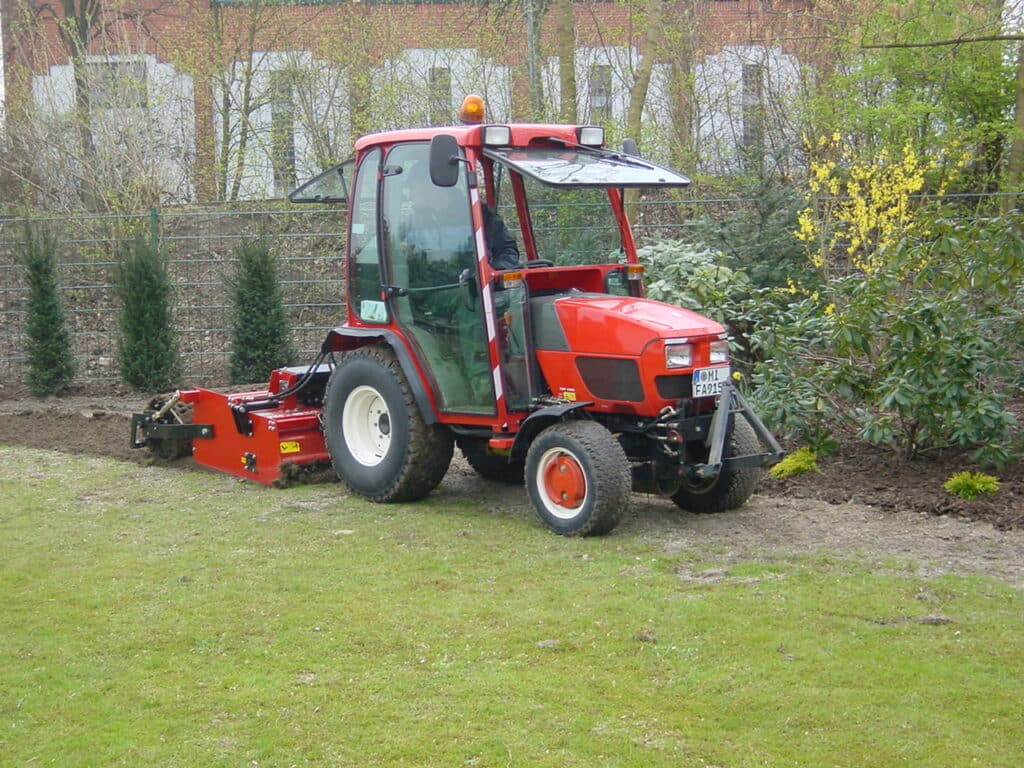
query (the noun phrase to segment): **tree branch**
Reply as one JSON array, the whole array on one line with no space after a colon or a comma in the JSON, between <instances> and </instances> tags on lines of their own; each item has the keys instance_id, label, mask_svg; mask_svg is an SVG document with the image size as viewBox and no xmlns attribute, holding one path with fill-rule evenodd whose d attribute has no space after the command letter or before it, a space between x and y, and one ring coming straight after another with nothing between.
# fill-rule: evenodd
<instances>
[{"instance_id":1,"label":"tree branch","mask_svg":"<svg viewBox=\"0 0 1024 768\"><path fill-rule=\"evenodd\" d=\"M997 35L959 38L919 43L899 43L861 44L861 49L899 49L953 46L964 44L986 42L997 42L1020 41L1024 40L1024 35L1020 34L1013 35Z\"/></svg>"}]
</instances>

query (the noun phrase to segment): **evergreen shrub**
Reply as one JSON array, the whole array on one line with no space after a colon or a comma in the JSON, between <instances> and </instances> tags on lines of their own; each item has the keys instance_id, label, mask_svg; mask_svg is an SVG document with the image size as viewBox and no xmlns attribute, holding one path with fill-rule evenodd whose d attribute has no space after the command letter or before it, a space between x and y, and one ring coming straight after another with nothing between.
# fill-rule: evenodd
<instances>
[{"instance_id":1,"label":"evergreen shrub","mask_svg":"<svg viewBox=\"0 0 1024 768\"><path fill-rule=\"evenodd\" d=\"M40 397L58 393L63 390L72 382L75 370L75 361L57 281L58 238L49 228L36 226L26 219L24 227L24 242L18 255L25 270L25 278L28 288L26 331L26 351L29 368L27 385L30 393Z\"/></svg>"},{"instance_id":2,"label":"evergreen shrub","mask_svg":"<svg viewBox=\"0 0 1024 768\"><path fill-rule=\"evenodd\" d=\"M781 479L809 472L818 472L817 455L810 447L805 446L783 458L780 462L769 469L770 476Z\"/></svg>"},{"instance_id":3,"label":"evergreen shrub","mask_svg":"<svg viewBox=\"0 0 1024 768\"><path fill-rule=\"evenodd\" d=\"M291 339L287 314L278 278L277 260L267 241L262 239L242 243L236 251L237 269L230 281L233 310L233 337L230 364L230 376L232 383L265 382L271 371L294 362L295 352Z\"/></svg>"},{"instance_id":4,"label":"evergreen shrub","mask_svg":"<svg viewBox=\"0 0 1024 768\"><path fill-rule=\"evenodd\" d=\"M118 267L116 271L116 293L121 305L120 324L119 356L122 379L128 384L139 391L157 392L175 387L180 381L180 362L177 339L171 320L171 284L165 257L160 248L140 232L127 242L122 242L118 248Z\"/></svg>"},{"instance_id":5,"label":"evergreen shrub","mask_svg":"<svg viewBox=\"0 0 1024 768\"><path fill-rule=\"evenodd\" d=\"M1000 485L999 480L995 477L986 473L970 471L961 471L951 476L943 485L944 489L951 494L966 500L973 500L982 495L993 495L998 492Z\"/></svg>"}]
</instances>

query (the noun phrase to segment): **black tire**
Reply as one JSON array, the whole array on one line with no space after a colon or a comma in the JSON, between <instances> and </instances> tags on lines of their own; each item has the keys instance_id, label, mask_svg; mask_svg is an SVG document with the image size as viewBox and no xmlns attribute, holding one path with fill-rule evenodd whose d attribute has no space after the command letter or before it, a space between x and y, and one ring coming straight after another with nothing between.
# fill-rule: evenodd
<instances>
[{"instance_id":1,"label":"black tire","mask_svg":"<svg viewBox=\"0 0 1024 768\"><path fill-rule=\"evenodd\" d=\"M697 483L684 478L681 488L670 498L681 508L694 513L703 514L716 513L739 508L747 501L754 491L763 473L760 467L735 468L725 464L716 479ZM738 414L734 419L734 428L724 451L725 456L742 456L760 453L762 449L756 434L744 416Z\"/></svg>"},{"instance_id":2,"label":"black tire","mask_svg":"<svg viewBox=\"0 0 1024 768\"><path fill-rule=\"evenodd\" d=\"M507 455L496 452L491 449L486 438L479 438L460 436L456 438L456 443L469 464L479 475L485 479L510 485L521 485L524 480L525 462L521 460L510 461Z\"/></svg>"},{"instance_id":3,"label":"black tire","mask_svg":"<svg viewBox=\"0 0 1024 768\"><path fill-rule=\"evenodd\" d=\"M605 427L593 421L558 422L543 430L532 443L527 455L525 474L526 485L533 504L543 523L554 532L564 535L599 535L608 533L615 527L628 507L631 493L631 476L629 464L621 445Z\"/></svg>"},{"instance_id":4,"label":"black tire","mask_svg":"<svg viewBox=\"0 0 1024 768\"><path fill-rule=\"evenodd\" d=\"M377 502L403 502L422 498L440 483L448 468L453 452L453 438L449 430L440 424L426 425L398 361L388 348L377 346L368 346L345 354L333 372L328 385L324 403L325 439L334 468L338 475L355 493Z\"/></svg>"}]
</instances>

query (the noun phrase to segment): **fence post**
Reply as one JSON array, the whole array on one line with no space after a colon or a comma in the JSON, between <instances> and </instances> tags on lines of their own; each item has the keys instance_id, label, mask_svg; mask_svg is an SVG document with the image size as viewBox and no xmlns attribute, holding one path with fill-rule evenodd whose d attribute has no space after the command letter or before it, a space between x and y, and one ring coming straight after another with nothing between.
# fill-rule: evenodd
<instances>
[{"instance_id":1,"label":"fence post","mask_svg":"<svg viewBox=\"0 0 1024 768\"><path fill-rule=\"evenodd\" d=\"M151 245L154 251L157 249L159 241L159 228L158 213L156 207L151 207L149 211L150 235L151 241Z\"/></svg>"}]
</instances>

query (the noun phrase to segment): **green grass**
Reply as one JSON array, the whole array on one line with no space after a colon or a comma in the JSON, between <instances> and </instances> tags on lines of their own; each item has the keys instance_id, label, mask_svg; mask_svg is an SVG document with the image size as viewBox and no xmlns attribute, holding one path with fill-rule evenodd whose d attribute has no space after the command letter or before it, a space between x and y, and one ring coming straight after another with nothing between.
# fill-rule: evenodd
<instances>
[{"instance_id":1,"label":"green grass","mask_svg":"<svg viewBox=\"0 0 1024 768\"><path fill-rule=\"evenodd\" d=\"M971 578L922 579L834 554L738 564L698 549L668 555L633 533L583 541L554 537L529 518L483 511L469 499L381 507L347 496L337 484L273 491L218 475L0 448L0 765L7 766L710 766L1017 766L1024 737L1024 620L1020 593L993 580ZM923 624L920 617L942 614L954 623Z\"/></svg>"}]
</instances>

